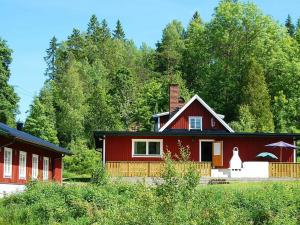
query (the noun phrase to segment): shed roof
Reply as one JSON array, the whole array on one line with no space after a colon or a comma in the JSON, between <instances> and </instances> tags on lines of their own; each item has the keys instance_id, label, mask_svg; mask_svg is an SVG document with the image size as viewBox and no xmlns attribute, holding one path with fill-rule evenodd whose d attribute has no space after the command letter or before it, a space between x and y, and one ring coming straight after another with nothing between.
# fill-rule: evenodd
<instances>
[{"instance_id":1,"label":"shed roof","mask_svg":"<svg viewBox=\"0 0 300 225\"><path fill-rule=\"evenodd\" d=\"M15 138L17 140L18 140L42 147L54 152L70 155L71 154L69 150L66 149L37 137L22 131L10 127L5 124L0 122L0 135L3 135Z\"/></svg>"}]
</instances>

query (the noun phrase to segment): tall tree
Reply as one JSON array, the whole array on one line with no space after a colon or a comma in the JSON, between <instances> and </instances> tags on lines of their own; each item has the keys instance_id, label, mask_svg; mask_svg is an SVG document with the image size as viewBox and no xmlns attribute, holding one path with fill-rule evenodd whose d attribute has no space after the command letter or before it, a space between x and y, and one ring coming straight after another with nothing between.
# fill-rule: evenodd
<instances>
[{"instance_id":1,"label":"tall tree","mask_svg":"<svg viewBox=\"0 0 300 225\"><path fill-rule=\"evenodd\" d=\"M116 25L116 27L113 33L113 37L116 39L123 40L125 39L125 33L123 29L122 25L119 19L118 18Z\"/></svg>"},{"instance_id":2,"label":"tall tree","mask_svg":"<svg viewBox=\"0 0 300 225\"><path fill-rule=\"evenodd\" d=\"M290 36L294 36L295 31L295 27L293 23L290 15L289 14L286 20L285 25Z\"/></svg>"},{"instance_id":3,"label":"tall tree","mask_svg":"<svg viewBox=\"0 0 300 225\"><path fill-rule=\"evenodd\" d=\"M256 131L269 132L274 131L274 127L273 116L271 111L270 98L262 67L255 60L251 60L249 64L248 70L243 80L242 93L242 104L249 106L250 113L254 116L256 123Z\"/></svg>"},{"instance_id":4,"label":"tall tree","mask_svg":"<svg viewBox=\"0 0 300 225\"><path fill-rule=\"evenodd\" d=\"M45 73L49 80L51 80L55 79L56 67L55 63L56 57L56 52L59 46L57 40L55 36L54 35L50 41L49 47L46 51L46 56L44 57L45 63L46 61L47 67Z\"/></svg>"},{"instance_id":5,"label":"tall tree","mask_svg":"<svg viewBox=\"0 0 300 225\"><path fill-rule=\"evenodd\" d=\"M12 61L12 56L11 58L12 51L7 45L6 41L0 38L0 122L2 122L12 126L15 126L15 117L18 111L18 103L19 99L16 93L14 92L14 88L8 83L10 76L10 71L9 67Z\"/></svg>"},{"instance_id":6,"label":"tall tree","mask_svg":"<svg viewBox=\"0 0 300 225\"><path fill-rule=\"evenodd\" d=\"M90 19L89 24L88 22L87 34L91 36L95 35L98 31L100 29L100 25L98 20L95 14L93 14Z\"/></svg>"},{"instance_id":7,"label":"tall tree","mask_svg":"<svg viewBox=\"0 0 300 225\"><path fill-rule=\"evenodd\" d=\"M184 47L184 34L185 32L181 22L174 20L165 27L167 28L164 28L161 42L157 43L157 63L158 71L166 74L171 75L177 70L181 68L182 59L182 55Z\"/></svg>"},{"instance_id":8,"label":"tall tree","mask_svg":"<svg viewBox=\"0 0 300 225\"><path fill-rule=\"evenodd\" d=\"M52 143L57 144L59 143L57 136L56 124L56 120L53 95L51 83L47 82L41 91L39 95L35 97L29 111L29 115L26 119L24 130L29 133L33 135L41 138Z\"/></svg>"}]
</instances>

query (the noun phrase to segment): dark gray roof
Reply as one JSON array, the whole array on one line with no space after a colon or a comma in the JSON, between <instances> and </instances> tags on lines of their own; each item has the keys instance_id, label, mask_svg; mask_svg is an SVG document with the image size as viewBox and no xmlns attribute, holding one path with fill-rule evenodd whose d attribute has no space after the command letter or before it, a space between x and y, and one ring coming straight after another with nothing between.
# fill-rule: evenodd
<instances>
[{"instance_id":1,"label":"dark gray roof","mask_svg":"<svg viewBox=\"0 0 300 225\"><path fill-rule=\"evenodd\" d=\"M296 140L300 140L300 133L267 133L255 132L251 133L241 132L228 133L230 132L212 130L200 131L195 130L191 131L185 130L166 130L162 132L152 132L145 131L147 132L141 131L142 132L124 131L96 131L94 132L94 136L97 140L97 138L101 138L104 136L192 136L199 137L203 136L220 137L277 137L282 138L287 137L292 138Z\"/></svg>"},{"instance_id":2,"label":"dark gray roof","mask_svg":"<svg viewBox=\"0 0 300 225\"><path fill-rule=\"evenodd\" d=\"M29 134L25 132L20 131L14 128L12 128L3 123L0 122L0 135L4 135L16 138L16 140L18 140L29 143L45 148L49 149L50 151L59 152L57 153L67 154L67 155L71 154L69 150L66 149L52 143L46 141L42 139Z\"/></svg>"}]
</instances>

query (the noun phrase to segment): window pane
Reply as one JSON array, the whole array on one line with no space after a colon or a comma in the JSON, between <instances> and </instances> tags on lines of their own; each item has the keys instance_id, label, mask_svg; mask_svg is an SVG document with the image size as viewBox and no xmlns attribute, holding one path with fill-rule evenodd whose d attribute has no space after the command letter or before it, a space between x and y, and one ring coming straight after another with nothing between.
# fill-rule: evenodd
<instances>
[{"instance_id":1,"label":"window pane","mask_svg":"<svg viewBox=\"0 0 300 225\"><path fill-rule=\"evenodd\" d=\"M149 142L149 155L160 155L160 142Z\"/></svg>"},{"instance_id":2,"label":"window pane","mask_svg":"<svg viewBox=\"0 0 300 225\"><path fill-rule=\"evenodd\" d=\"M145 155L146 153L146 142L135 142L134 145L134 154L141 154Z\"/></svg>"},{"instance_id":3,"label":"window pane","mask_svg":"<svg viewBox=\"0 0 300 225\"><path fill-rule=\"evenodd\" d=\"M200 118L197 118L196 120L196 124L195 128L200 129L201 127L201 123Z\"/></svg>"}]
</instances>

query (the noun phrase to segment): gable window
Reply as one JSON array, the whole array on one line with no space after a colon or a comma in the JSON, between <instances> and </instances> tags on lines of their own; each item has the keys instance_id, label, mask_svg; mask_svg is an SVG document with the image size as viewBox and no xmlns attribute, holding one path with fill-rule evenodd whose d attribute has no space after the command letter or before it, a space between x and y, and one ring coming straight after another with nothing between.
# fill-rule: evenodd
<instances>
[{"instance_id":1,"label":"gable window","mask_svg":"<svg viewBox=\"0 0 300 225\"><path fill-rule=\"evenodd\" d=\"M150 157L160 157L162 156L163 142L161 139L133 139L132 142L132 156L135 157L145 157L143 156Z\"/></svg>"},{"instance_id":2,"label":"gable window","mask_svg":"<svg viewBox=\"0 0 300 225\"><path fill-rule=\"evenodd\" d=\"M37 179L38 177L38 155L34 154L32 156L32 179Z\"/></svg>"},{"instance_id":3,"label":"gable window","mask_svg":"<svg viewBox=\"0 0 300 225\"><path fill-rule=\"evenodd\" d=\"M25 179L26 177L26 156L27 156L26 152L22 151L20 151L19 158L19 179Z\"/></svg>"},{"instance_id":4,"label":"gable window","mask_svg":"<svg viewBox=\"0 0 300 225\"><path fill-rule=\"evenodd\" d=\"M189 118L189 130L196 129L202 130L202 117L200 116L192 116L190 117Z\"/></svg>"},{"instance_id":5,"label":"gable window","mask_svg":"<svg viewBox=\"0 0 300 225\"><path fill-rule=\"evenodd\" d=\"M12 149L8 148L4 148L4 178L11 178L12 176Z\"/></svg>"},{"instance_id":6,"label":"gable window","mask_svg":"<svg viewBox=\"0 0 300 225\"><path fill-rule=\"evenodd\" d=\"M43 180L48 180L49 168L49 159L48 157L44 157L43 160Z\"/></svg>"}]
</instances>

